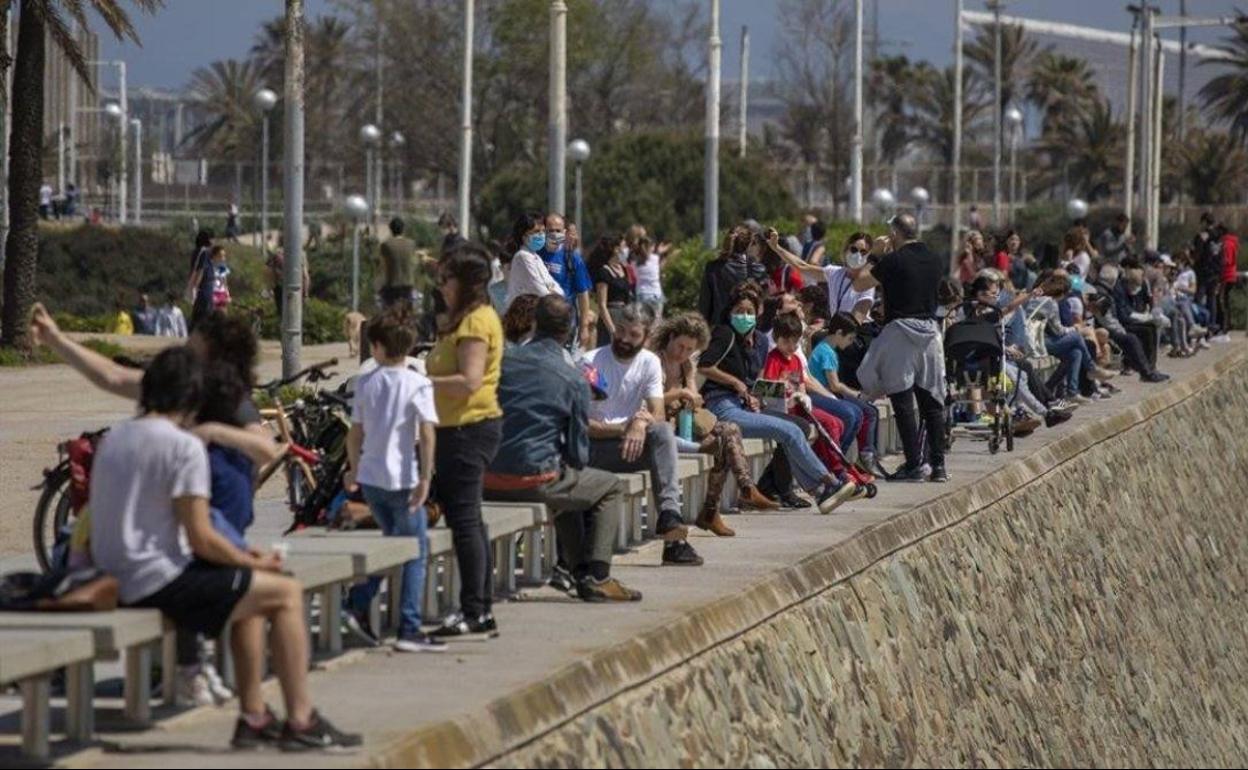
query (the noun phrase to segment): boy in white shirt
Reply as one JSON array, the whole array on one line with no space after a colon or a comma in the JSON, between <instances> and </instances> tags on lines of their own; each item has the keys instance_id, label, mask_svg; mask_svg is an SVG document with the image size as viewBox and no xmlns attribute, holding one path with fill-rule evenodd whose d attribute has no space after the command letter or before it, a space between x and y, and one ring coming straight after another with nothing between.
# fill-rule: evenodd
<instances>
[{"instance_id":1,"label":"boy in white shirt","mask_svg":"<svg viewBox=\"0 0 1248 770\"><path fill-rule=\"evenodd\" d=\"M157 310L155 326L156 335L163 337L185 338L188 336L186 318L177 304L177 293L169 292L166 298L166 303Z\"/></svg>"},{"instance_id":2,"label":"boy in white shirt","mask_svg":"<svg viewBox=\"0 0 1248 770\"><path fill-rule=\"evenodd\" d=\"M438 652L446 650L446 643L421 632L421 610L428 545L426 505L434 466L435 428L438 422L430 379L406 366L406 357L415 340L414 322L404 309L396 308L378 316L368 325L367 338L378 367L356 380L351 425L347 440L349 464L346 485L349 490L359 486L376 522L387 536L417 537L421 555L402 566L400 593L400 628L395 650L401 652ZM350 590L346 620L350 630L369 643L377 643L368 621L368 609L379 588L380 578L372 578Z\"/></svg>"}]
</instances>

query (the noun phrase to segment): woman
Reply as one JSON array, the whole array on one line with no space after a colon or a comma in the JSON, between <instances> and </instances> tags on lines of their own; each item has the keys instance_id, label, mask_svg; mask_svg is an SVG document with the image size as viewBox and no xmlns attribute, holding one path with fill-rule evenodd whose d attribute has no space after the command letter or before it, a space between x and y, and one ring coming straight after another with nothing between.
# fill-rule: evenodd
<instances>
[{"instance_id":1,"label":"woman","mask_svg":"<svg viewBox=\"0 0 1248 770\"><path fill-rule=\"evenodd\" d=\"M959 279L965 286L973 282L979 271L988 266L986 258L987 250L984 237L979 230L970 230L966 234L958 262Z\"/></svg>"},{"instance_id":2,"label":"woman","mask_svg":"<svg viewBox=\"0 0 1248 770\"><path fill-rule=\"evenodd\" d=\"M663 322L652 335L650 345L663 364L664 398L668 419L676 424L679 433L679 414L687 409L697 418L693 420L693 440L677 439L680 452L709 454L714 458L714 465L707 479L707 491L705 503L696 520L696 526L722 537L732 537L736 533L723 522L720 510L723 489L729 473L735 478L740 492L741 508L771 510L778 508L778 504L761 494L752 479L743 446L740 428L732 423L718 421L706 410L695 383L693 357L709 344L710 331L704 320L695 313L686 313Z\"/></svg>"},{"instance_id":3,"label":"woman","mask_svg":"<svg viewBox=\"0 0 1248 770\"><path fill-rule=\"evenodd\" d=\"M1033 282L1031 271L1035 263L1034 257L1028 254L1023 254L1021 238L1015 230L1010 230L1006 232L1005 243L1005 248L996 255L996 269L1007 276L1012 286L1017 290L1022 291L1029 290Z\"/></svg>"},{"instance_id":4,"label":"woman","mask_svg":"<svg viewBox=\"0 0 1248 770\"><path fill-rule=\"evenodd\" d=\"M651 239L644 236L628 247L628 260L633 266L636 277L636 299L649 308L654 318L661 319L665 302L661 280L661 268L664 257L655 248Z\"/></svg>"},{"instance_id":5,"label":"woman","mask_svg":"<svg viewBox=\"0 0 1248 770\"><path fill-rule=\"evenodd\" d=\"M611 344L616 332L616 324L620 311L634 300L635 294L624 260L626 245L621 237L603 237L598 241L590 255L588 266L594 287L599 320L597 346L601 347Z\"/></svg>"},{"instance_id":6,"label":"woman","mask_svg":"<svg viewBox=\"0 0 1248 770\"><path fill-rule=\"evenodd\" d=\"M799 294L806 284L803 274L803 269L817 267L804 263L800 266L796 266L787 262L780 253L780 249L771 248L764 235L755 235L752 247L758 249L762 256L763 263L768 272L771 282L769 293L773 296L789 293Z\"/></svg>"},{"instance_id":7,"label":"woman","mask_svg":"<svg viewBox=\"0 0 1248 770\"><path fill-rule=\"evenodd\" d=\"M731 304L731 295L736 288L747 281L755 281L757 288L766 285L769 280L765 266L759 260L759 251L753 244L753 234L749 228L738 225L726 234L718 257L707 264L704 270L697 309L711 326L728 323L728 317Z\"/></svg>"},{"instance_id":8,"label":"woman","mask_svg":"<svg viewBox=\"0 0 1248 770\"><path fill-rule=\"evenodd\" d=\"M1114 374L1095 366L1094 351L1090 351L1087 342L1078 330L1061 324L1058 300L1069 294L1071 287L1070 279L1062 270L1043 275L1037 281L1037 295L1024 306L1025 317L1029 321L1036 320L1044 322L1045 345L1048 352L1059 359L1065 372L1065 390L1060 396L1081 404L1087 403L1091 400L1081 395L1081 378L1086 373L1093 379L1107 381Z\"/></svg>"},{"instance_id":9,"label":"woman","mask_svg":"<svg viewBox=\"0 0 1248 770\"><path fill-rule=\"evenodd\" d=\"M821 512L829 512L844 501L845 493L853 493L853 484L841 485L828 470L809 445L804 421L779 414L763 411L760 401L751 391L762 370L767 351L766 338L755 328L762 304L760 288L748 281L733 291L729 311L730 322L714 327L709 345L699 360L699 370L707 379L700 392L707 408L719 421L736 424L744 437L772 439L779 444L772 462L789 466L799 486L815 496ZM806 507L790 490L780 488L780 500L787 507Z\"/></svg>"},{"instance_id":10,"label":"woman","mask_svg":"<svg viewBox=\"0 0 1248 770\"><path fill-rule=\"evenodd\" d=\"M1092 265L1092 260L1096 253L1091 243L1089 230L1085 227L1076 226L1069 229L1066 233L1063 240L1063 264L1070 273L1076 273L1082 278L1087 279Z\"/></svg>"},{"instance_id":11,"label":"woman","mask_svg":"<svg viewBox=\"0 0 1248 770\"><path fill-rule=\"evenodd\" d=\"M514 224L511 244L513 252L507 283L506 304L508 308L515 298L523 294L533 294L539 297L554 293L563 296L563 289L550 273L539 254L545 247L545 219L540 213L528 213L520 216Z\"/></svg>"},{"instance_id":12,"label":"woman","mask_svg":"<svg viewBox=\"0 0 1248 770\"><path fill-rule=\"evenodd\" d=\"M501 437L502 414L497 394L504 343L501 321L489 302L487 291L491 276L489 253L475 244L463 244L450 252L439 267L439 284L447 309L439 319L439 337L425 363L434 388L438 422L435 460L436 494L453 535L456 557L462 580L459 612L451 614L434 636L445 639L494 638L499 634L492 612L491 549L481 510L484 471L496 454Z\"/></svg>"},{"instance_id":13,"label":"woman","mask_svg":"<svg viewBox=\"0 0 1248 770\"><path fill-rule=\"evenodd\" d=\"M792 267L797 269L812 280L827 282L828 318L842 312L850 313L861 323L866 320L875 301L875 288L859 291L854 288L853 283L866 267L871 249L870 236L862 232L855 232L848 237L844 247L843 258L844 266L836 265L819 266L807 264L780 246L777 232L773 228L767 232L768 245Z\"/></svg>"}]
</instances>

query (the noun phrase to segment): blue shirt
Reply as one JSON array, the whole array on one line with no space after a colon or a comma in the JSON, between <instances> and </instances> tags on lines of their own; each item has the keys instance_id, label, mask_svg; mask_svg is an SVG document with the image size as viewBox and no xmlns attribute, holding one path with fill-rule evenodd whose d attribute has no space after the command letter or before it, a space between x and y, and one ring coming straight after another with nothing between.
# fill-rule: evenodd
<instances>
[{"instance_id":1,"label":"blue shirt","mask_svg":"<svg viewBox=\"0 0 1248 770\"><path fill-rule=\"evenodd\" d=\"M539 256L543 259L550 274L560 286L565 296L575 309L575 296L591 291L593 287L588 271L580 253L574 250L569 258L565 247L560 246L553 254L543 250Z\"/></svg>"},{"instance_id":2,"label":"blue shirt","mask_svg":"<svg viewBox=\"0 0 1248 770\"><path fill-rule=\"evenodd\" d=\"M826 388L831 388L827 376L828 371L839 372L839 356L835 348L826 339L814 348L810 355L808 363L811 375Z\"/></svg>"},{"instance_id":3,"label":"blue shirt","mask_svg":"<svg viewBox=\"0 0 1248 770\"><path fill-rule=\"evenodd\" d=\"M503 412L502 440L490 470L499 474L534 475L569 467L580 469L586 466L589 456L588 422L590 394L589 386L580 371L570 364L562 347L550 338L538 338L526 345L507 350L503 359L498 395Z\"/></svg>"},{"instance_id":4,"label":"blue shirt","mask_svg":"<svg viewBox=\"0 0 1248 770\"><path fill-rule=\"evenodd\" d=\"M237 450L214 444L208 447L208 453L211 476L211 492L210 507L235 529L241 536L254 521L253 493L253 464L247 456Z\"/></svg>"}]
</instances>

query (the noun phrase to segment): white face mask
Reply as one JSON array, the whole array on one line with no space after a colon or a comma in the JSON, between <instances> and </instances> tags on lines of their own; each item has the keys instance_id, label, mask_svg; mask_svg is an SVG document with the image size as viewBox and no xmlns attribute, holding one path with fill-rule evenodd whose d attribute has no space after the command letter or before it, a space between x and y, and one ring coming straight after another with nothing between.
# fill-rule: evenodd
<instances>
[{"instance_id":1,"label":"white face mask","mask_svg":"<svg viewBox=\"0 0 1248 770\"><path fill-rule=\"evenodd\" d=\"M845 263L848 268L853 269L859 269L867 264L868 254L854 250L850 250L845 257Z\"/></svg>"}]
</instances>

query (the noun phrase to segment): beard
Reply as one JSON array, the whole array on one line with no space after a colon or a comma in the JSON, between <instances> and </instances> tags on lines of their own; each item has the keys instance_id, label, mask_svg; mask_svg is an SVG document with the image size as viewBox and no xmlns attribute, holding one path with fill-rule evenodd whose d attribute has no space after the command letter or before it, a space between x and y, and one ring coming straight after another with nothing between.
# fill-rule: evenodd
<instances>
[{"instance_id":1,"label":"beard","mask_svg":"<svg viewBox=\"0 0 1248 770\"><path fill-rule=\"evenodd\" d=\"M641 346L616 340L612 342L611 348L614 355L617 359L624 360L630 360L636 357L641 350Z\"/></svg>"}]
</instances>

